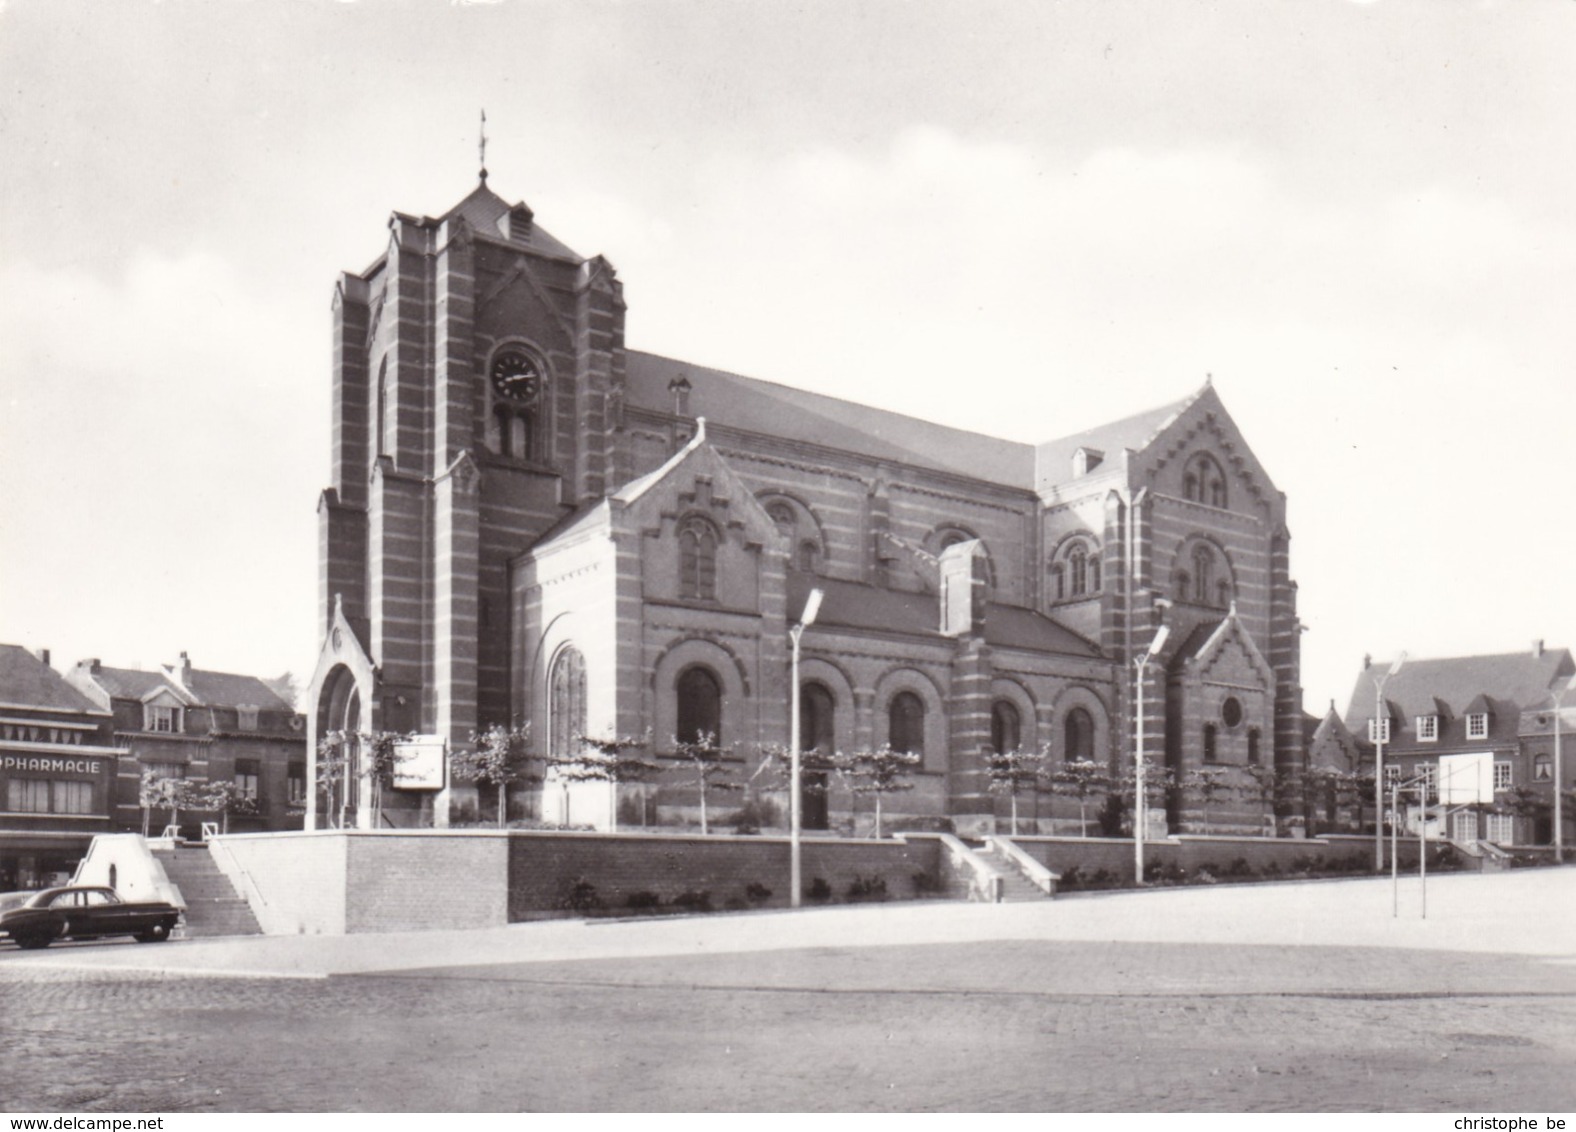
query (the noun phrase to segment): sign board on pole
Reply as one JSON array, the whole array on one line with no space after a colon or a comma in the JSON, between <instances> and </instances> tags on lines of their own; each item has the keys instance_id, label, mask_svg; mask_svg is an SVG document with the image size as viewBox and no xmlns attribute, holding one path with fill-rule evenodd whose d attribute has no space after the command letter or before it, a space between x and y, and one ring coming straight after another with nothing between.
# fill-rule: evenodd
<instances>
[{"instance_id":1,"label":"sign board on pole","mask_svg":"<svg viewBox=\"0 0 1576 1132\"><path fill-rule=\"evenodd\" d=\"M1494 758L1491 752L1441 756L1439 760L1439 801L1445 805L1493 804L1494 799Z\"/></svg>"},{"instance_id":2,"label":"sign board on pole","mask_svg":"<svg viewBox=\"0 0 1576 1132\"><path fill-rule=\"evenodd\" d=\"M446 744L442 736L418 735L395 743L396 760L391 776L391 785L398 790L442 790L445 784Z\"/></svg>"}]
</instances>

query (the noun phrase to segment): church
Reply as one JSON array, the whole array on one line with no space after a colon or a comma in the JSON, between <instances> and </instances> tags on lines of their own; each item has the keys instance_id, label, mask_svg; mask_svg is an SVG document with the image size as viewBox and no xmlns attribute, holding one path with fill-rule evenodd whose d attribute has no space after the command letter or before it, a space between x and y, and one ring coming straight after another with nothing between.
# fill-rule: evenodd
<instances>
[{"instance_id":1,"label":"church","mask_svg":"<svg viewBox=\"0 0 1576 1132\"><path fill-rule=\"evenodd\" d=\"M475 191L439 217L392 214L385 249L364 272L341 274L333 296L332 481L319 500L319 654L308 698L309 752L330 732L413 732L459 750L488 725L528 726L533 751L544 759L568 757L585 737L648 736L642 757L672 768L641 785L553 782L519 794L525 818L603 829L695 806L699 792L672 761L674 741L713 734L752 796L786 813L786 792L759 763L789 742L791 696L799 699L803 750L851 752L887 746L919 756L906 791L886 803L902 819L971 834L995 829L1007 803L990 791L989 752L1043 749L1049 769L1083 759L1121 777L1139 747L1178 783L1205 766L1244 784L1256 767L1300 769L1305 761L1295 584L1290 577L1286 504L1211 385L1113 424L1038 444L1019 444L627 347L621 281L605 257L579 255L487 185L485 171ZM348 824L444 827L476 813L476 790L442 772L369 806L366 767L340 805ZM1244 790L1208 809L1175 785L1161 807L1168 830L1263 833L1270 807ZM804 780L805 826L849 832L864 801L813 769ZM1043 833L1098 833L1092 814L1067 799L1034 797L1031 825ZM800 639L799 687L791 688L790 634L814 589L823 599ZM334 817L312 796L308 829Z\"/></svg>"}]
</instances>

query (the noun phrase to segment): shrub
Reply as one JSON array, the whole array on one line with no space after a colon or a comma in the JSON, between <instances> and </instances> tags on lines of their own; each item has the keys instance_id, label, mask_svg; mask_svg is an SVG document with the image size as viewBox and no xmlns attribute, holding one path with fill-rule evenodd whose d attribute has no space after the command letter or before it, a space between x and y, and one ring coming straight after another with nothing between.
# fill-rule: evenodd
<instances>
[{"instance_id":1,"label":"shrub","mask_svg":"<svg viewBox=\"0 0 1576 1132\"><path fill-rule=\"evenodd\" d=\"M928 894L940 892L942 886L940 880L932 873L925 871L920 871L912 874L912 880L915 892L919 894Z\"/></svg>"},{"instance_id":2,"label":"shrub","mask_svg":"<svg viewBox=\"0 0 1576 1132\"><path fill-rule=\"evenodd\" d=\"M1237 878L1250 877L1253 873L1252 867L1245 857L1239 856L1231 861L1224 871L1225 876Z\"/></svg>"},{"instance_id":3,"label":"shrub","mask_svg":"<svg viewBox=\"0 0 1576 1132\"><path fill-rule=\"evenodd\" d=\"M1289 871L1294 874L1312 874L1318 866L1318 860L1307 854L1298 854L1292 858L1289 867Z\"/></svg>"},{"instance_id":4,"label":"shrub","mask_svg":"<svg viewBox=\"0 0 1576 1132\"><path fill-rule=\"evenodd\" d=\"M758 882L751 881L746 887L745 896L749 903L755 905L764 904L773 895L772 890Z\"/></svg>"},{"instance_id":5,"label":"shrub","mask_svg":"<svg viewBox=\"0 0 1576 1132\"><path fill-rule=\"evenodd\" d=\"M1079 865L1074 865L1061 872L1058 887L1070 889L1078 887L1084 882Z\"/></svg>"},{"instance_id":6,"label":"shrub","mask_svg":"<svg viewBox=\"0 0 1576 1132\"><path fill-rule=\"evenodd\" d=\"M889 897L885 877L873 876L871 877L856 877L850 884L847 890L847 898L851 903L868 902L885 902Z\"/></svg>"},{"instance_id":7,"label":"shrub","mask_svg":"<svg viewBox=\"0 0 1576 1132\"><path fill-rule=\"evenodd\" d=\"M702 891L688 890L674 897L671 902L674 907L697 912L709 912L714 911L710 891Z\"/></svg>"},{"instance_id":8,"label":"shrub","mask_svg":"<svg viewBox=\"0 0 1576 1132\"><path fill-rule=\"evenodd\" d=\"M1091 875L1086 883L1086 887L1097 888L1114 887L1121 883L1121 878L1116 874L1101 866Z\"/></svg>"},{"instance_id":9,"label":"shrub","mask_svg":"<svg viewBox=\"0 0 1576 1132\"><path fill-rule=\"evenodd\" d=\"M1165 863L1158 861L1151 861L1145 868L1145 880L1151 883L1168 884L1176 884L1183 883L1186 879L1186 870L1173 863Z\"/></svg>"},{"instance_id":10,"label":"shrub","mask_svg":"<svg viewBox=\"0 0 1576 1132\"><path fill-rule=\"evenodd\" d=\"M571 884L557 903L558 910L586 913L600 910L604 907L603 902L596 890L595 885L582 876Z\"/></svg>"},{"instance_id":11,"label":"shrub","mask_svg":"<svg viewBox=\"0 0 1576 1132\"><path fill-rule=\"evenodd\" d=\"M660 898L656 893L644 890L629 893L626 899L626 907L633 910L643 910L654 909L660 905Z\"/></svg>"},{"instance_id":12,"label":"shrub","mask_svg":"<svg viewBox=\"0 0 1576 1132\"><path fill-rule=\"evenodd\" d=\"M744 897L737 895L732 895L725 902L724 909L727 911L740 911L747 910L749 906Z\"/></svg>"},{"instance_id":13,"label":"shrub","mask_svg":"<svg viewBox=\"0 0 1576 1132\"><path fill-rule=\"evenodd\" d=\"M814 902L823 903L829 901L832 895L831 887L824 878L815 877L805 890L805 896Z\"/></svg>"},{"instance_id":14,"label":"shrub","mask_svg":"<svg viewBox=\"0 0 1576 1132\"><path fill-rule=\"evenodd\" d=\"M762 798L753 798L744 802L742 806L725 820L724 824L730 825L737 834L758 834L764 828L780 827L783 823L779 807L769 800Z\"/></svg>"},{"instance_id":15,"label":"shrub","mask_svg":"<svg viewBox=\"0 0 1576 1132\"><path fill-rule=\"evenodd\" d=\"M1281 872L1279 861L1271 860L1264 865L1261 870L1262 876L1269 877L1279 876Z\"/></svg>"}]
</instances>

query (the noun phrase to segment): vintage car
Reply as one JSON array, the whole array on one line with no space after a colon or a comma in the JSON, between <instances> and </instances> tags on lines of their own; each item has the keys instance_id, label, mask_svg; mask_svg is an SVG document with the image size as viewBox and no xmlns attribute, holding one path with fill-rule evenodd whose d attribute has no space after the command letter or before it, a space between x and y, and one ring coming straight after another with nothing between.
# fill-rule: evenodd
<instances>
[{"instance_id":1,"label":"vintage car","mask_svg":"<svg viewBox=\"0 0 1576 1132\"><path fill-rule=\"evenodd\" d=\"M8 937L23 949L42 948L59 939L81 940L130 934L140 942L161 942L169 938L181 915L181 909L164 901L126 902L111 888L95 886L70 886L0 895L0 937Z\"/></svg>"}]
</instances>

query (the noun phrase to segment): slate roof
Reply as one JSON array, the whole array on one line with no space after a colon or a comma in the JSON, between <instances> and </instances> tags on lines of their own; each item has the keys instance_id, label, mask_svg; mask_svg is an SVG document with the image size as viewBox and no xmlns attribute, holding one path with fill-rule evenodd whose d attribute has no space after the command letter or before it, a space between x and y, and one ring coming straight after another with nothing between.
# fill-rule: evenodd
<instances>
[{"instance_id":1,"label":"slate roof","mask_svg":"<svg viewBox=\"0 0 1576 1132\"><path fill-rule=\"evenodd\" d=\"M252 676L196 669L191 670L186 693L174 678L165 672L117 668L100 665L96 671L83 670L85 675L94 680L113 698L141 700L158 689L167 689L182 700L217 707L254 706L264 710L294 712L293 708L262 680Z\"/></svg>"},{"instance_id":2,"label":"slate roof","mask_svg":"<svg viewBox=\"0 0 1576 1132\"><path fill-rule=\"evenodd\" d=\"M1072 465L1073 456L1081 448L1089 448L1103 453L1106 460L1112 460L1124 450L1142 450L1161 431L1197 400L1209 386L1205 387L1186 398L1084 431L1038 444L1034 449L1039 486L1065 482L1073 478Z\"/></svg>"},{"instance_id":3,"label":"slate roof","mask_svg":"<svg viewBox=\"0 0 1576 1132\"><path fill-rule=\"evenodd\" d=\"M951 427L841 399L630 349L626 361L626 403L649 411L671 413L673 404L668 382L681 375L690 382L690 411L717 425L847 450L880 459L888 459L1028 490L1033 486L1034 447Z\"/></svg>"},{"instance_id":4,"label":"slate roof","mask_svg":"<svg viewBox=\"0 0 1576 1132\"><path fill-rule=\"evenodd\" d=\"M104 714L99 707L66 681L62 676L27 649L16 645L0 644L0 703L44 710Z\"/></svg>"},{"instance_id":5,"label":"slate roof","mask_svg":"<svg viewBox=\"0 0 1576 1132\"><path fill-rule=\"evenodd\" d=\"M822 588L824 596L816 625L886 631L940 638L938 597L934 594L903 592L865 584L796 573L789 573L787 585L787 608L790 622L796 619L812 586ZM1035 610L989 602L986 610L985 639L991 645L1100 659L1101 651L1091 642Z\"/></svg>"},{"instance_id":6,"label":"slate roof","mask_svg":"<svg viewBox=\"0 0 1576 1132\"><path fill-rule=\"evenodd\" d=\"M1441 714L1440 705L1447 706L1451 717L1465 716L1479 696L1487 696L1499 710L1517 711L1549 704L1550 690L1576 670L1569 649L1545 649L1540 657L1530 650L1514 653L1452 658L1407 660L1398 673L1384 682L1384 696L1407 722L1417 715ZM1375 701L1375 677L1388 670L1389 665L1378 665L1358 676L1345 718L1348 728L1365 733L1367 721L1373 717Z\"/></svg>"},{"instance_id":7,"label":"slate roof","mask_svg":"<svg viewBox=\"0 0 1576 1132\"><path fill-rule=\"evenodd\" d=\"M507 217L513 206L495 193L482 182L469 195L439 218L425 217L419 219L402 213L395 213L405 219L431 228L452 217L461 216L475 229L489 236L501 239L548 256L581 262L585 259L533 221L524 240L511 236Z\"/></svg>"}]
</instances>

